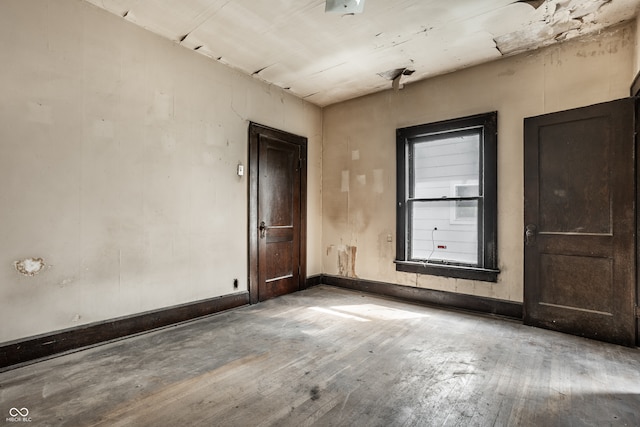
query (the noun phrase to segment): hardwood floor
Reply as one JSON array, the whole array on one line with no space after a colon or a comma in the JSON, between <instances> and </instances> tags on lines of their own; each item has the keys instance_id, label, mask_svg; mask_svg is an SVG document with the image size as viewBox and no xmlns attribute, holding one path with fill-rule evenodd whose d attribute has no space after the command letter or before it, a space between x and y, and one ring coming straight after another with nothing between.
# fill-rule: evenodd
<instances>
[{"instance_id":1,"label":"hardwood floor","mask_svg":"<svg viewBox=\"0 0 640 427\"><path fill-rule=\"evenodd\" d=\"M470 426L525 426L640 425L640 351L530 327L508 320L414 305L342 289L319 286L304 291L166 329L0 373L0 408L3 418L10 418L11 408L28 408L32 426L309 426ZM7 421L6 425L24 425Z\"/></svg>"}]
</instances>

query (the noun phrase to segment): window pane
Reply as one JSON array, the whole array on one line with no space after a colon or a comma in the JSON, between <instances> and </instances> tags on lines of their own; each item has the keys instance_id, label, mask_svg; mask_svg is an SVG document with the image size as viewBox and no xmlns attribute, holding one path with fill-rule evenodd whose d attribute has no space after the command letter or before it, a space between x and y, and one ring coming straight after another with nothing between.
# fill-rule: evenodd
<instances>
[{"instance_id":1,"label":"window pane","mask_svg":"<svg viewBox=\"0 0 640 427\"><path fill-rule=\"evenodd\" d=\"M452 211L452 215L451 217L452 223L476 223L478 215L477 210L477 200L461 200L459 201L455 201L455 207ZM478 184L454 184L454 197L470 197L478 195Z\"/></svg>"},{"instance_id":2,"label":"window pane","mask_svg":"<svg viewBox=\"0 0 640 427\"><path fill-rule=\"evenodd\" d=\"M453 132L440 135L421 138L413 141L413 198L433 198L469 196L478 196L479 186L479 164L480 130ZM464 186L464 194L460 194L459 186Z\"/></svg>"},{"instance_id":3,"label":"window pane","mask_svg":"<svg viewBox=\"0 0 640 427\"><path fill-rule=\"evenodd\" d=\"M409 243L411 260L422 260L458 263L478 266L478 200L473 200L457 201L414 202L410 213L411 239Z\"/></svg>"}]
</instances>

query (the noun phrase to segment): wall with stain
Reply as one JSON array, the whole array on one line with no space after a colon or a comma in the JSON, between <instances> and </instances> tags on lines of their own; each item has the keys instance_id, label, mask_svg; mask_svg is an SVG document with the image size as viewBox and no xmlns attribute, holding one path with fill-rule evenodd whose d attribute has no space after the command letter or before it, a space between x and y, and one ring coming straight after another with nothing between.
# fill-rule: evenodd
<instances>
[{"instance_id":1,"label":"wall with stain","mask_svg":"<svg viewBox=\"0 0 640 427\"><path fill-rule=\"evenodd\" d=\"M237 163L247 164L247 122L253 121L309 137L308 190L308 274L321 274L321 246L320 193L322 118L319 108L141 29L112 14L79 0L0 1L0 183L0 342L245 290L247 286L247 176L236 176ZM233 289L233 278L239 278L239 290Z\"/></svg>"},{"instance_id":2,"label":"wall with stain","mask_svg":"<svg viewBox=\"0 0 640 427\"><path fill-rule=\"evenodd\" d=\"M640 13L636 16L635 25L635 56L634 54L635 62L635 66L634 70L635 72L634 76L640 73L640 31L637 30L640 28Z\"/></svg>"},{"instance_id":3,"label":"wall with stain","mask_svg":"<svg viewBox=\"0 0 640 427\"><path fill-rule=\"evenodd\" d=\"M630 23L604 32L596 36L572 40L537 51L507 58L409 85L400 91L391 90L327 107L324 111L323 176L323 272L340 276L352 271L359 278L517 301L523 300L523 118L611 100L627 96L634 72L635 24ZM403 127L487 112L498 110L498 234L500 276L498 283L491 283L396 272L394 263L395 249L396 158L395 129ZM337 248L352 248L355 265L345 266L345 260L352 261Z\"/></svg>"}]
</instances>

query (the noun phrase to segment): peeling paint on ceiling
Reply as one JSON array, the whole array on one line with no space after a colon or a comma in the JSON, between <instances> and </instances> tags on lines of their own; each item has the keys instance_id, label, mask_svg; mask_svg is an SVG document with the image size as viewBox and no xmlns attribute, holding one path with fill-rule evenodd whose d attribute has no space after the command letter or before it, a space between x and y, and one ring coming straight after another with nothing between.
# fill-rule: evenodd
<instances>
[{"instance_id":1,"label":"peeling paint on ceiling","mask_svg":"<svg viewBox=\"0 0 640 427\"><path fill-rule=\"evenodd\" d=\"M390 88L389 81L401 76L405 84L518 53L588 34L633 18L640 7L640 0L459 0L452 2L433 0L368 0L363 14L326 14L324 0L158 0L85 0L207 57L274 85L284 88L299 97L321 106Z\"/></svg>"}]
</instances>

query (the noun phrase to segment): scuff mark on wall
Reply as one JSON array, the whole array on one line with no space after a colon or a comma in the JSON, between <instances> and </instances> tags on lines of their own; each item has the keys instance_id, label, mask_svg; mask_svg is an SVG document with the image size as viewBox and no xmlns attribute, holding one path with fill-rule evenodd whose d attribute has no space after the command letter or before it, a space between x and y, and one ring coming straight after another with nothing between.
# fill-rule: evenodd
<instances>
[{"instance_id":1,"label":"scuff mark on wall","mask_svg":"<svg viewBox=\"0 0 640 427\"><path fill-rule=\"evenodd\" d=\"M396 248L394 244L393 234L390 231L386 230L378 234L377 242L378 266L378 276L382 277L388 269L389 263L393 263L396 254L395 252Z\"/></svg>"},{"instance_id":2,"label":"scuff mark on wall","mask_svg":"<svg viewBox=\"0 0 640 427\"><path fill-rule=\"evenodd\" d=\"M51 106L43 104L42 102L36 101L30 101L28 105L29 109L28 114L28 121L36 123L49 125L53 124L53 119L52 110Z\"/></svg>"},{"instance_id":3,"label":"scuff mark on wall","mask_svg":"<svg viewBox=\"0 0 640 427\"><path fill-rule=\"evenodd\" d=\"M115 134L113 122L109 120L102 119L98 119L94 120L93 125L93 135L98 138L113 139Z\"/></svg>"},{"instance_id":4,"label":"scuff mark on wall","mask_svg":"<svg viewBox=\"0 0 640 427\"><path fill-rule=\"evenodd\" d=\"M384 191L383 174L383 170L381 169L374 169L373 172L373 189L375 193L382 194Z\"/></svg>"},{"instance_id":5,"label":"scuff mark on wall","mask_svg":"<svg viewBox=\"0 0 640 427\"><path fill-rule=\"evenodd\" d=\"M75 278L65 278L57 285L62 288L63 288L72 283L75 281Z\"/></svg>"},{"instance_id":6,"label":"scuff mark on wall","mask_svg":"<svg viewBox=\"0 0 640 427\"><path fill-rule=\"evenodd\" d=\"M339 247L338 252L338 274L345 277L358 278L355 272L356 264L356 257L357 247L347 245Z\"/></svg>"},{"instance_id":7,"label":"scuff mark on wall","mask_svg":"<svg viewBox=\"0 0 640 427\"><path fill-rule=\"evenodd\" d=\"M30 276L31 277L41 272L46 265L42 258L26 258L26 259L15 261L14 264L15 269L20 273L26 276Z\"/></svg>"},{"instance_id":8,"label":"scuff mark on wall","mask_svg":"<svg viewBox=\"0 0 640 427\"><path fill-rule=\"evenodd\" d=\"M349 192L350 177L348 176L350 175L349 170L343 170L341 173L341 192Z\"/></svg>"},{"instance_id":9,"label":"scuff mark on wall","mask_svg":"<svg viewBox=\"0 0 640 427\"><path fill-rule=\"evenodd\" d=\"M497 74L499 77L503 77L514 76L516 73L515 69L509 68Z\"/></svg>"},{"instance_id":10,"label":"scuff mark on wall","mask_svg":"<svg viewBox=\"0 0 640 427\"><path fill-rule=\"evenodd\" d=\"M149 111L152 117L158 120L165 120L170 119L174 117L174 101L173 97L170 93L166 93L162 91L156 91L154 95L154 101L153 105L149 107Z\"/></svg>"},{"instance_id":11,"label":"scuff mark on wall","mask_svg":"<svg viewBox=\"0 0 640 427\"><path fill-rule=\"evenodd\" d=\"M368 210L359 208L351 211L349 215L349 223L352 225L353 229L359 233L366 231L369 225L371 220L371 216Z\"/></svg>"}]
</instances>

